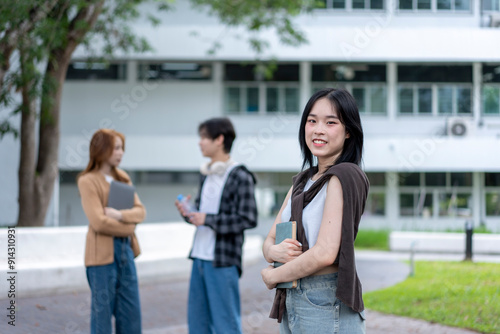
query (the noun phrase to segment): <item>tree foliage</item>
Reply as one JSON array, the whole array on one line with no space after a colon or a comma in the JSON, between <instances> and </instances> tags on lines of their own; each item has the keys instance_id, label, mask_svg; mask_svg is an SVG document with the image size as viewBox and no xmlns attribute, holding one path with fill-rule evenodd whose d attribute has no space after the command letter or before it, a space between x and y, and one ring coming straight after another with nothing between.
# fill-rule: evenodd
<instances>
[{"instance_id":1,"label":"tree foliage","mask_svg":"<svg viewBox=\"0 0 500 334\"><path fill-rule=\"evenodd\" d=\"M134 35L129 23L145 14L151 24L158 25L161 21L152 13L142 13L139 6L147 2L156 4L158 11L168 10L176 4L171 0L17 0L1 2L0 7L0 109L10 111L6 118L0 120L0 139L9 132L20 139L19 186L19 210L18 225L43 225L44 220L58 171L59 123L62 89L69 64L74 51L79 46L85 47L90 59L103 61L111 58L115 52L144 52L152 49L147 41ZM247 41L258 57L268 45L257 33L273 27L284 44L297 45L305 42L305 37L293 26L291 17L314 6L313 0L265 0L257 1L235 0L188 0L196 7L215 15L224 24L230 27L241 27L254 33ZM21 114L20 126L12 125L11 116ZM210 52L216 52L222 45L216 42Z\"/></svg>"}]
</instances>

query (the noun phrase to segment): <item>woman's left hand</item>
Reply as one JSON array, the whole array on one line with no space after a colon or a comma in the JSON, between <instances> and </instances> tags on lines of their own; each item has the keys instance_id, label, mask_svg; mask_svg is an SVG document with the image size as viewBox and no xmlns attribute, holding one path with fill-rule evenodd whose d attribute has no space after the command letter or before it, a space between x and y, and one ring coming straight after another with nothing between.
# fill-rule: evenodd
<instances>
[{"instance_id":1,"label":"woman's left hand","mask_svg":"<svg viewBox=\"0 0 500 334\"><path fill-rule=\"evenodd\" d=\"M270 290L276 287L277 283L273 283L271 279L272 277L272 270L275 268L271 265L266 268L264 268L261 272L262 278L268 289Z\"/></svg>"},{"instance_id":2,"label":"woman's left hand","mask_svg":"<svg viewBox=\"0 0 500 334\"><path fill-rule=\"evenodd\" d=\"M110 207L105 207L104 210L105 215L116 220L121 221L122 217L122 213L120 211Z\"/></svg>"}]
</instances>

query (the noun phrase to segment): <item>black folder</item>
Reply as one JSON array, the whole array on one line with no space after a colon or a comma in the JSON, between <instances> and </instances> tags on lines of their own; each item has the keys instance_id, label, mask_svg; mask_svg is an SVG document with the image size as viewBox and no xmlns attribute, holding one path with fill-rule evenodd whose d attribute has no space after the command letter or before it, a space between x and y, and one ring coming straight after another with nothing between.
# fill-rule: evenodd
<instances>
[{"instance_id":1,"label":"black folder","mask_svg":"<svg viewBox=\"0 0 500 334\"><path fill-rule=\"evenodd\" d=\"M116 181L112 181L110 184L110 189L108 198L108 202L107 206L118 210L129 209L134 206L134 202L135 188L127 183Z\"/></svg>"}]
</instances>

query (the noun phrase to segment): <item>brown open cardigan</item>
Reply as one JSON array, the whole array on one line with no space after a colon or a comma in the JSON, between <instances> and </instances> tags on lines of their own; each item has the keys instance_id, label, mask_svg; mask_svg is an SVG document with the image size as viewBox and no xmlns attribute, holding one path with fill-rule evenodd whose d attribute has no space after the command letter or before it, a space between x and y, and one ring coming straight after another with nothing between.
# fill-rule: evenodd
<instances>
[{"instance_id":1,"label":"brown open cardigan","mask_svg":"<svg viewBox=\"0 0 500 334\"><path fill-rule=\"evenodd\" d=\"M135 194L134 207L126 210L120 210L122 214L122 220L118 221L105 215L104 209L107 205L110 185L100 171L95 170L81 176L78 180L78 188L81 196L82 206L89 222L88 230L86 239L85 258L85 266L97 266L113 263L114 259L113 237L131 237L131 247L136 257L140 254L139 244L134 232L137 223L141 222L145 219L146 211L137 194ZM118 173L123 177L131 184L130 178L124 170L117 169Z\"/></svg>"},{"instance_id":2,"label":"brown open cardigan","mask_svg":"<svg viewBox=\"0 0 500 334\"><path fill-rule=\"evenodd\" d=\"M311 202L324 185L333 175L337 176L342 186L343 198L343 207L341 243L338 255L334 263L339 265L336 297L357 312L364 311L364 305L362 297L362 287L356 271L354 248L354 242L356 237L361 216L364 210L369 188L369 183L365 174L355 163L340 163L329 168L305 193L304 188L308 179L317 172L317 167L311 168L300 173L293 178L293 184L291 208L292 214L290 220L297 221L297 240L302 243L302 251L307 251L309 247L302 222L302 209ZM286 289L277 289L270 317L276 319L281 322L285 309Z\"/></svg>"}]
</instances>

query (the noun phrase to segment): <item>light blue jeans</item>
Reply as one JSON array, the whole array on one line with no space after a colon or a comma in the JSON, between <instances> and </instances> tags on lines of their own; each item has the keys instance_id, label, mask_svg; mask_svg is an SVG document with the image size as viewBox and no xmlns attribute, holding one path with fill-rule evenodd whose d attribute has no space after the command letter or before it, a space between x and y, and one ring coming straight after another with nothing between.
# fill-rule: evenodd
<instances>
[{"instance_id":1,"label":"light blue jeans","mask_svg":"<svg viewBox=\"0 0 500 334\"><path fill-rule=\"evenodd\" d=\"M241 323L240 306L239 283L239 274L236 266L224 267L214 267L212 261L207 261L198 259L194 259L192 268L189 291L188 304L188 322L190 334L242 334Z\"/></svg>"},{"instance_id":2,"label":"light blue jeans","mask_svg":"<svg viewBox=\"0 0 500 334\"><path fill-rule=\"evenodd\" d=\"M90 334L112 334L112 316L115 317L116 334L141 334L141 311L137 275L134 260L134 255L128 238L120 238L114 237L114 262L108 265L96 266L90 266L86 268L88 281L91 291L91 311Z\"/></svg>"},{"instance_id":3,"label":"light blue jeans","mask_svg":"<svg viewBox=\"0 0 500 334\"><path fill-rule=\"evenodd\" d=\"M366 334L364 311L360 313L354 311L336 298L337 281L338 273L322 275L307 277L299 280L297 289L287 289L286 302L286 310L280 325L280 334L326 334L330 333L335 334Z\"/></svg>"}]
</instances>

